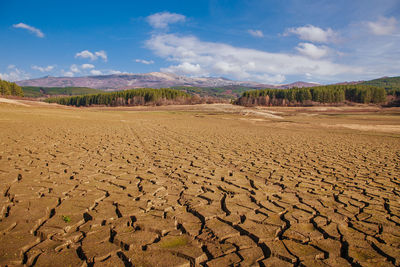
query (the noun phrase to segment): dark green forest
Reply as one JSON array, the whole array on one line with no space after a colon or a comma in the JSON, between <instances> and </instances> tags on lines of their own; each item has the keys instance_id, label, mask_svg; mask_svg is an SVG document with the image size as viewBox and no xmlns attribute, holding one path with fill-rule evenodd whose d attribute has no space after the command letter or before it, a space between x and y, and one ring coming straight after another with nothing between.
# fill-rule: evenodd
<instances>
[{"instance_id":1,"label":"dark green forest","mask_svg":"<svg viewBox=\"0 0 400 267\"><path fill-rule=\"evenodd\" d=\"M81 95L94 94L104 92L101 90L84 87L43 87L27 86L23 86L22 89L25 97L32 97L36 98L40 97L44 97L60 95L66 96Z\"/></svg>"},{"instance_id":2,"label":"dark green forest","mask_svg":"<svg viewBox=\"0 0 400 267\"><path fill-rule=\"evenodd\" d=\"M0 95L7 95L20 96L24 96L23 92L21 87L16 84L17 83L5 81L0 79Z\"/></svg>"},{"instance_id":3,"label":"dark green forest","mask_svg":"<svg viewBox=\"0 0 400 267\"><path fill-rule=\"evenodd\" d=\"M381 78L368 81L363 82L360 84L381 87L386 89L388 95L391 95L397 98L400 98L400 77L385 77Z\"/></svg>"},{"instance_id":4,"label":"dark green forest","mask_svg":"<svg viewBox=\"0 0 400 267\"><path fill-rule=\"evenodd\" d=\"M332 104L337 103L351 102L368 104L369 103L373 103L377 104L386 102L386 92L385 88L366 85L331 85L305 88L279 89L272 89L252 90L244 92L240 98L235 101L235 104L247 106L263 105L267 106L296 105L306 105L314 103Z\"/></svg>"},{"instance_id":5,"label":"dark green forest","mask_svg":"<svg viewBox=\"0 0 400 267\"><path fill-rule=\"evenodd\" d=\"M51 103L56 103L64 105L78 106L104 105L109 106L127 106L150 105L183 104L192 104L194 99L188 94L184 92L176 90L164 88L160 89L142 88L144 89L135 89L129 90L95 94L77 96L49 98L44 101Z\"/></svg>"}]
</instances>

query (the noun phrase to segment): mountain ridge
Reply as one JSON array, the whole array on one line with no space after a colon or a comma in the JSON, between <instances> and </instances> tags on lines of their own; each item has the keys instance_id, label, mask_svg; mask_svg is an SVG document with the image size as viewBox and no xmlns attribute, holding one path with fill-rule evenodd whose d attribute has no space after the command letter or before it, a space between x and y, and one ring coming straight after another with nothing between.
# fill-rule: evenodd
<instances>
[{"instance_id":1,"label":"mountain ridge","mask_svg":"<svg viewBox=\"0 0 400 267\"><path fill-rule=\"evenodd\" d=\"M211 87L232 86L244 86L254 88L278 88L285 89L295 87L310 87L320 85L316 83L309 83L300 81L288 84L277 85L267 84L249 81L235 81L221 77L189 77L177 75L172 73L160 72L152 72L148 73L137 74L133 73L126 73L76 77L59 77L47 76L40 78L18 81L16 83L21 86L54 87L87 87L97 89L114 91L127 89L148 87L149 88L161 88L177 86Z\"/></svg>"}]
</instances>

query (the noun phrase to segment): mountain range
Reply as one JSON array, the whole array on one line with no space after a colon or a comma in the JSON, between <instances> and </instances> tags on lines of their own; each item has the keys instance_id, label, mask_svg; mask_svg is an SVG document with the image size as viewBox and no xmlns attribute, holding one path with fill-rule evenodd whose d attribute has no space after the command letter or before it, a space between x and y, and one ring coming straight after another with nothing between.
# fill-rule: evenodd
<instances>
[{"instance_id":1,"label":"mountain range","mask_svg":"<svg viewBox=\"0 0 400 267\"><path fill-rule=\"evenodd\" d=\"M213 87L234 86L238 86L254 88L278 88L283 89L295 87L310 87L320 85L316 83L298 82L289 84L277 85L265 84L248 81L235 81L220 77L200 77L198 78L182 76L171 73L159 72L149 72L151 73L137 74L127 74L129 73L118 74L79 77L54 77L50 76L34 79L24 80L16 82L19 86L53 87L86 87L110 91L137 88L163 88L180 86L195 87Z\"/></svg>"}]
</instances>

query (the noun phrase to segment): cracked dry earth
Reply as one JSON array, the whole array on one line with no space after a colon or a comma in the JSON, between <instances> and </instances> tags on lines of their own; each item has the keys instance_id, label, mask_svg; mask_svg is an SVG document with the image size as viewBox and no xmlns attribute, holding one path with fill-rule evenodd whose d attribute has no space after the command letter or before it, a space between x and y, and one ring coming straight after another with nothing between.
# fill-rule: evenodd
<instances>
[{"instance_id":1,"label":"cracked dry earth","mask_svg":"<svg viewBox=\"0 0 400 267\"><path fill-rule=\"evenodd\" d=\"M282 126L274 120L244 121L240 115L219 113L171 111L102 111L94 109L72 109L14 106L3 103L0 107L0 266L55 266L286 266L400 266L400 148L399 135L374 134L348 129L336 129L298 125Z\"/></svg>"}]
</instances>

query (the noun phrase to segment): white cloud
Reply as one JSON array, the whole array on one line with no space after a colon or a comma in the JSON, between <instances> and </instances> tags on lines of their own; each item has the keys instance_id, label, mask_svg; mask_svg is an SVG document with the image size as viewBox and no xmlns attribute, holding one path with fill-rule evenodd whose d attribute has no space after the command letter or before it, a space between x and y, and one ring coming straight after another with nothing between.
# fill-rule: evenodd
<instances>
[{"instance_id":1,"label":"white cloud","mask_svg":"<svg viewBox=\"0 0 400 267\"><path fill-rule=\"evenodd\" d=\"M77 65L76 64L72 64L70 67L70 71L74 73L80 73L81 71Z\"/></svg>"},{"instance_id":2,"label":"white cloud","mask_svg":"<svg viewBox=\"0 0 400 267\"><path fill-rule=\"evenodd\" d=\"M396 30L397 22L396 18L392 17L389 18L381 17L376 21L374 22L367 22L367 25L369 29L373 34L378 35L388 35L393 34Z\"/></svg>"},{"instance_id":3,"label":"white cloud","mask_svg":"<svg viewBox=\"0 0 400 267\"><path fill-rule=\"evenodd\" d=\"M325 43L329 42L334 41L335 38L337 34L330 28L329 28L325 30L315 26L311 25L306 25L306 26L295 28L290 28L285 31L284 35L286 36L290 34L294 34L298 36L300 39L312 42L316 42Z\"/></svg>"},{"instance_id":4,"label":"white cloud","mask_svg":"<svg viewBox=\"0 0 400 267\"><path fill-rule=\"evenodd\" d=\"M106 73L109 74L119 74L123 73L123 72L116 70L107 70Z\"/></svg>"},{"instance_id":5,"label":"white cloud","mask_svg":"<svg viewBox=\"0 0 400 267\"><path fill-rule=\"evenodd\" d=\"M171 66L167 68L162 68L161 71L166 72L170 72L182 75L199 76L209 76L209 73L204 70L200 65L201 64L193 64L186 62L184 62L180 64L175 66Z\"/></svg>"},{"instance_id":6,"label":"white cloud","mask_svg":"<svg viewBox=\"0 0 400 267\"><path fill-rule=\"evenodd\" d=\"M349 41L342 50L346 53L339 60L344 60L358 66L363 66L364 70L363 74L357 77L357 80L365 80L382 77L383 76L399 76L400 48L400 30L398 26L391 34L383 35L376 35L372 33L367 21L350 24L346 32L343 33L344 38Z\"/></svg>"},{"instance_id":7,"label":"white cloud","mask_svg":"<svg viewBox=\"0 0 400 267\"><path fill-rule=\"evenodd\" d=\"M93 75L102 75L102 72L98 70L92 70L89 72Z\"/></svg>"},{"instance_id":8,"label":"white cloud","mask_svg":"<svg viewBox=\"0 0 400 267\"><path fill-rule=\"evenodd\" d=\"M0 73L0 79L13 82L16 81L25 80L30 78L30 75L24 71L19 69L14 65L9 65L8 68L9 72L7 73Z\"/></svg>"},{"instance_id":9,"label":"white cloud","mask_svg":"<svg viewBox=\"0 0 400 267\"><path fill-rule=\"evenodd\" d=\"M70 71L64 72L66 71L62 70L62 75L65 77L74 77L74 73Z\"/></svg>"},{"instance_id":10,"label":"white cloud","mask_svg":"<svg viewBox=\"0 0 400 267\"><path fill-rule=\"evenodd\" d=\"M84 50L80 52L75 54L75 58L80 58L89 59L92 61L96 60L100 57L101 58L106 62L107 62L107 55L105 51L104 50L98 51L93 53L87 50Z\"/></svg>"},{"instance_id":11,"label":"white cloud","mask_svg":"<svg viewBox=\"0 0 400 267\"><path fill-rule=\"evenodd\" d=\"M248 32L249 34L255 37L264 37L263 32L260 30L255 30L249 29Z\"/></svg>"},{"instance_id":12,"label":"white cloud","mask_svg":"<svg viewBox=\"0 0 400 267\"><path fill-rule=\"evenodd\" d=\"M336 76L342 74L348 74L361 73L361 68L353 67L339 64L326 60L311 58L307 56L282 53L273 53L252 49L236 47L222 43L208 42L204 42L193 36L179 36L172 34L155 34L146 42L146 46L159 56L177 64L164 69L172 72L183 73L190 75L202 75L209 72L213 75L226 75L235 79L254 80L261 82L274 83L284 82L286 75L304 75L309 72L313 77L322 79Z\"/></svg>"},{"instance_id":13,"label":"white cloud","mask_svg":"<svg viewBox=\"0 0 400 267\"><path fill-rule=\"evenodd\" d=\"M299 43L296 49L298 51L303 55L307 56L314 59L318 59L326 56L329 54L330 50L327 46L317 46L311 43Z\"/></svg>"},{"instance_id":14,"label":"white cloud","mask_svg":"<svg viewBox=\"0 0 400 267\"><path fill-rule=\"evenodd\" d=\"M18 23L13 25L14 28L18 28L25 29L32 33L36 35L37 37L42 38L45 36L41 30L32 26L22 23Z\"/></svg>"},{"instance_id":15,"label":"white cloud","mask_svg":"<svg viewBox=\"0 0 400 267\"><path fill-rule=\"evenodd\" d=\"M37 70L41 72L47 72L52 71L55 67L54 65L50 65L45 67L41 67L36 65L34 65L30 67L34 70Z\"/></svg>"},{"instance_id":16,"label":"white cloud","mask_svg":"<svg viewBox=\"0 0 400 267\"><path fill-rule=\"evenodd\" d=\"M72 64L70 67L70 72L73 73L80 73L87 74L87 71L90 70L90 73L94 75L100 75L101 73L100 71L96 70L93 69L96 67L92 64L83 64L79 66L75 64Z\"/></svg>"},{"instance_id":17,"label":"white cloud","mask_svg":"<svg viewBox=\"0 0 400 267\"><path fill-rule=\"evenodd\" d=\"M107 61L107 55L105 51L103 50L95 52L95 56L102 58L106 63Z\"/></svg>"},{"instance_id":18,"label":"white cloud","mask_svg":"<svg viewBox=\"0 0 400 267\"><path fill-rule=\"evenodd\" d=\"M169 24L180 22L184 22L187 18L183 15L174 13L166 12L161 12L153 14L147 17L147 22L154 28L160 29L164 29L168 27Z\"/></svg>"},{"instance_id":19,"label":"white cloud","mask_svg":"<svg viewBox=\"0 0 400 267\"><path fill-rule=\"evenodd\" d=\"M87 50L84 50L78 53L76 53L75 58L88 58L92 60L96 60L97 58L93 53Z\"/></svg>"},{"instance_id":20,"label":"white cloud","mask_svg":"<svg viewBox=\"0 0 400 267\"><path fill-rule=\"evenodd\" d=\"M147 65L155 63L153 62L155 61L151 60L137 59L136 58L135 62L145 64Z\"/></svg>"},{"instance_id":21,"label":"white cloud","mask_svg":"<svg viewBox=\"0 0 400 267\"><path fill-rule=\"evenodd\" d=\"M70 70L64 71L66 70L61 70L62 77L63 76L68 77L81 76L94 75L115 74L119 74L123 72L116 70L104 69L106 70L97 70L93 64L84 64L80 65L72 64L69 69Z\"/></svg>"},{"instance_id":22,"label":"white cloud","mask_svg":"<svg viewBox=\"0 0 400 267\"><path fill-rule=\"evenodd\" d=\"M82 64L81 67L83 69L92 69L96 67L92 64Z\"/></svg>"}]
</instances>

